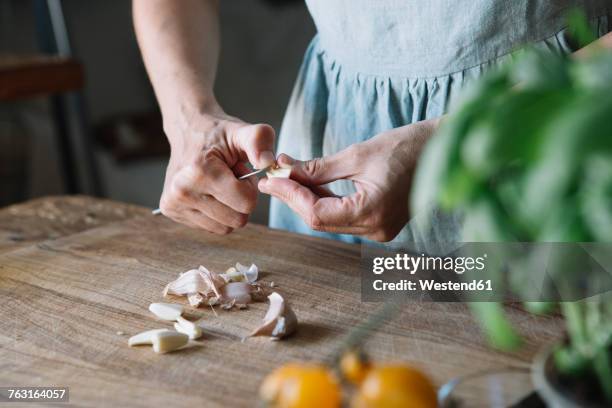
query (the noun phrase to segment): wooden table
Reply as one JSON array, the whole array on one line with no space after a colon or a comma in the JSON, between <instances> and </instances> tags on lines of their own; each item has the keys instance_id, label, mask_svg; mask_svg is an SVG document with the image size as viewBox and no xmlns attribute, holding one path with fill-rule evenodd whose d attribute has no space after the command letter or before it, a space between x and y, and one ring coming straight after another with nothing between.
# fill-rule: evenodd
<instances>
[{"instance_id":1,"label":"wooden table","mask_svg":"<svg viewBox=\"0 0 612 408\"><path fill-rule=\"evenodd\" d=\"M379 305L360 302L359 247L250 225L224 238L184 227L163 217L154 217L144 208L82 197L44 199L0 210L0 386L69 386L71 403L81 406L202 406L253 407L259 383L273 368L292 360L323 360L340 342L347 332ZM165 355L156 355L149 347L127 348L127 337L143 330L169 326L156 320L146 309L151 302L162 301L162 287L183 271L201 264L220 272L237 261L258 263L265 281L272 281L290 301L301 323L297 335L285 341L272 342L263 338L240 339L258 325L267 307L264 303L255 303L248 310L218 311L216 316L209 308L190 311L203 318L207 333L200 346ZM405 361L421 367L440 385L451 378L484 369L508 366L527 366L537 349L558 337L561 330L558 318L536 318L514 308L509 315L526 336L524 349L514 354L494 352L485 344L464 304L410 303L401 314L367 341L367 350L375 359ZM479 391L466 389L467 394Z\"/></svg>"}]
</instances>

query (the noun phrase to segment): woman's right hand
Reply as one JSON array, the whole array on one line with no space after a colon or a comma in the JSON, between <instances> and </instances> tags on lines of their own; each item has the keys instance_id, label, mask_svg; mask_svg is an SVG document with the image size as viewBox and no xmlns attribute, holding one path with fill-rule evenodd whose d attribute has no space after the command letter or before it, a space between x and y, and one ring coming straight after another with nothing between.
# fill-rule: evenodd
<instances>
[{"instance_id":1,"label":"woman's right hand","mask_svg":"<svg viewBox=\"0 0 612 408\"><path fill-rule=\"evenodd\" d=\"M256 168L263 168L276 163L273 151L275 134L273 128L264 124L249 124L227 115L219 108L210 113L190 115L181 115L183 119L171 121L165 120L164 127L171 146L171 154L166 173L163 191L160 202L160 209L164 215L176 221L192 227L201 228L213 233L226 234L245 225L249 215L255 209L258 190L255 179L251 178L241 181L236 178L251 171L246 165L248 161Z\"/></svg>"}]
</instances>

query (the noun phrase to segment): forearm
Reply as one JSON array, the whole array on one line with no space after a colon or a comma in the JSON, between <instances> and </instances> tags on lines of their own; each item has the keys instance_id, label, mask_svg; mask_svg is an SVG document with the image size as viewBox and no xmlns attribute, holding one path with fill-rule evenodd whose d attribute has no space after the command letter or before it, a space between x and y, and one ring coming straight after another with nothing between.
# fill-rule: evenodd
<instances>
[{"instance_id":1,"label":"forearm","mask_svg":"<svg viewBox=\"0 0 612 408\"><path fill-rule=\"evenodd\" d=\"M601 48L612 49L612 31L592 43L582 48L575 52L574 52L573 56L579 59L587 57L591 53L595 50Z\"/></svg>"},{"instance_id":2,"label":"forearm","mask_svg":"<svg viewBox=\"0 0 612 408\"><path fill-rule=\"evenodd\" d=\"M209 111L218 109L213 90L219 51L219 39L218 0L133 0L133 11L135 30L144 61L162 111L165 127L174 126L168 122L179 122L190 116Z\"/></svg>"}]
</instances>

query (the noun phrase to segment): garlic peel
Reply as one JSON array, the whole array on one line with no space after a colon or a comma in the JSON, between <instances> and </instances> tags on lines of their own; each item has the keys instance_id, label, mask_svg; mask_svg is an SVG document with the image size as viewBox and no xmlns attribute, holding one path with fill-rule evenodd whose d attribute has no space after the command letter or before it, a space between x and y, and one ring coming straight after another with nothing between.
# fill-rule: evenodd
<instances>
[{"instance_id":1,"label":"garlic peel","mask_svg":"<svg viewBox=\"0 0 612 408\"><path fill-rule=\"evenodd\" d=\"M193 293L205 292L209 290L209 288L206 282L201 275L200 271L196 269L193 269L180 274L176 280L169 283L165 288L163 294L165 296L170 295L183 295Z\"/></svg>"},{"instance_id":2,"label":"garlic peel","mask_svg":"<svg viewBox=\"0 0 612 408\"><path fill-rule=\"evenodd\" d=\"M157 317L163 320L174 321L183 314L183 306L178 304L164 303L153 303L149 305L149 310Z\"/></svg>"},{"instance_id":3,"label":"garlic peel","mask_svg":"<svg viewBox=\"0 0 612 408\"><path fill-rule=\"evenodd\" d=\"M238 282L245 281L249 283L254 283L258 278L258 267L254 264L252 264L248 267L239 263L236 263L235 267L231 267L227 269L225 273L220 275L228 282Z\"/></svg>"},{"instance_id":4,"label":"garlic peel","mask_svg":"<svg viewBox=\"0 0 612 408\"><path fill-rule=\"evenodd\" d=\"M204 296L219 295L219 288L223 286L226 282L220 275L210 271L203 266L201 266L197 269L193 269L180 274L178 278L167 285L166 286L163 292L163 296L172 295L178 295L180 296L199 293Z\"/></svg>"},{"instance_id":5,"label":"garlic peel","mask_svg":"<svg viewBox=\"0 0 612 408\"><path fill-rule=\"evenodd\" d=\"M295 314L289 305L279 293L274 292L268 296L270 303L269 308L265 315L263 324L253 332L250 336L269 336L276 340L290 335L296 331L298 323L297 318Z\"/></svg>"},{"instance_id":6,"label":"garlic peel","mask_svg":"<svg viewBox=\"0 0 612 408\"><path fill-rule=\"evenodd\" d=\"M189 304L193 307L199 307L205 300L203 296L199 293L188 293L187 296Z\"/></svg>"},{"instance_id":7,"label":"garlic peel","mask_svg":"<svg viewBox=\"0 0 612 408\"><path fill-rule=\"evenodd\" d=\"M251 295L252 287L249 283L245 282L231 282L221 288L221 296L222 302L227 303L231 302L243 304L251 303L252 299Z\"/></svg>"}]
</instances>

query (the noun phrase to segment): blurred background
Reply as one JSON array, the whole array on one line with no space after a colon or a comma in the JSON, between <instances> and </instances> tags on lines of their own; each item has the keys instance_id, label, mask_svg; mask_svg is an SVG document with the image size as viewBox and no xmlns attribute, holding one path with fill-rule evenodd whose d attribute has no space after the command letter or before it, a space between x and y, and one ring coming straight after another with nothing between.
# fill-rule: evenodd
<instances>
[{"instance_id":1,"label":"blurred background","mask_svg":"<svg viewBox=\"0 0 612 408\"><path fill-rule=\"evenodd\" d=\"M156 102L141 59L132 26L130 0L0 0L0 206L40 196L73 193L89 194L157 208L169 152ZM298 0L221 0L222 50L216 86L217 97L228 113L248 121L269 123L278 129L304 52L315 30L304 3ZM267 223L268 199L261 195L253 222Z\"/></svg>"}]
</instances>

